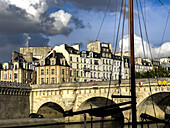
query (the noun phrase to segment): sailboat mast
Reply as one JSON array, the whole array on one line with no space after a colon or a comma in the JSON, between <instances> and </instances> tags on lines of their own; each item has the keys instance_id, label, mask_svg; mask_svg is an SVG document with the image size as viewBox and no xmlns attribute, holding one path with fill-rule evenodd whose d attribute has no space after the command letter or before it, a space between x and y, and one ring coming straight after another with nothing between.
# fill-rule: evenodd
<instances>
[{"instance_id":1,"label":"sailboat mast","mask_svg":"<svg viewBox=\"0 0 170 128\"><path fill-rule=\"evenodd\" d=\"M137 128L136 113L136 91L135 76L135 70L134 55L134 28L133 13L133 0L130 0L130 45L131 61L131 95L132 99L131 97L132 105L132 128Z\"/></svg>"}]
</instances>

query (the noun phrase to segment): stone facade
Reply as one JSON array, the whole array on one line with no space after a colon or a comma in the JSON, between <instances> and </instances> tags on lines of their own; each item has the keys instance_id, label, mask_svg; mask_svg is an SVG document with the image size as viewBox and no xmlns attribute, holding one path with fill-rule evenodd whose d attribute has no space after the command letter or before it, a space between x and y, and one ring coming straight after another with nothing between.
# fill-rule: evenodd
<instances>
[{"instance_id":1,"label":"stone facade","mask_svg":"<svg viewBox=\"0 0 170 128\"><path fill-rule=\"evenodd\" d=\"M21 47L20 49L20 53L24 55L28 53L32 53L34 57L38 58L39 59L43 57L46 57L49 52L51 51L51 47L49 46L44 46L40 47Z\"/></svg>"},{"instance_id":2,"label":"stone facade","mask_svg":"<svg viewBox=\"0 0 170 128\"><path fill-rule=\"evenodd\" d=\"M70 81L69 72L70 74L70 69L65 58L64 58L63 54L59 53L55 53L55 52L54 50L53 54L49 55L48 57L44 59L40 59L39 61L40 65L38 66L37 67L37 84L53 84L65 82L69 82Z\"/></svg>"},{"instance_id":3,"label":"stone facade","mask_svg":"<svg viewBox=\"0 0 170 128\"><path fill-rule=\"evenodd\" d=\"M17 87L15 83L2 83L1 81L0 86L1 84L0 91L0 119L9 119L24 118L28 118L30 113L30 101L29 96L31 89L30 87L23 87L26 85L17 85Z\"/></svg>"},{"instance_id":4,"label":"stone facade","mask_svg":"<svg viewBox=\"0 0 170 128\"><path fill-rule=\"evenodd\" d=\"M58 104L61 108L65 111L72 109L75 111L81 110L81 108L85 108L83 106L86 102L90 102L86 105L90 108L90 103L96 100L95 99L95 98L99 98L106 99L107 97L109 81L106 82L95 82L73 83L68 83L49 85L32 85L32 91L30 99L31 99L31 104L30 108L31 112L38 112L39 108L40 108L45 104L50 102ZM140 79L136 81L136 87L138 118L141 113L145 111L154 116L154 112L150 110L146 109L146 105L148 105L148 107L152 107L152 104L149 100L152 94L154 96L154 101L157 112L157 116L160 118L164 118L164 112L169 103L167 97L169 95L170 89L170 84L169 86L170 79L168 78L163 78L160 80L165 80L168 82L167 86L157 86L157 82L156 79L150 79L150 85L152 88L152 93L150 91L148 81L147 79ZM121 98L117 98L111 99L111 94L118 95L129 95L129 81L127 80L123 80L121 85L120 86L120 90L117 86L118 81L112 81L111 83L109 97L108 97L110 101L112 101L117 104L120 103L125 102L131 100L129 99ZM75 121L80 120L83 116L83 114L81 118L81 116L75 116L72 118L70 118L70 121ZM125 117L125 118L129 118L129 111L124 111L123 113ZM160 109L160 104L164 99L164 105L165 105L164 109ZM92 88L92 84L98 84L98 89L94 89ZM143 86L139 86L137 82L141 81L144 83ZM101 102L99 105L104 103L105 105L105 100L101 100ZM96 102L96 104L93 104L93 107L98 107ZM162 98L159 96L162 95ZM140 118L137 119L140 120Z\"/></svg>"}]
</instances>

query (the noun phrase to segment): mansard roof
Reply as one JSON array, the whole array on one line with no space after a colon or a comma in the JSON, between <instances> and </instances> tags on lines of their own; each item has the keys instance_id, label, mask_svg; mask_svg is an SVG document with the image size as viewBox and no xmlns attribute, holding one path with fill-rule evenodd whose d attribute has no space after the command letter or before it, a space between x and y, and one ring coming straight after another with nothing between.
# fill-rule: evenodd
<instances>
[{"instance_id":1,"label":"mansard roof","mask_svg":"<svg viewBox=\"0 0 170 128\"><path fill-rule=\"evenodd\" d=\"M80 52L72 47L67 45L68 44L65 44L65 48L68 52L70 54L80 54Z\"/></svg>"},{"instance_id":2,"label":"mansard roof","mask_svg":"<svg viewBox=\"0 0 170 128\"><path fill-rule=\"evenodd\" d=\"M50 64L50 59L53 58L56 60L56 64L54 65L65 66L69 66L66 60L65 61L65 65L62 64L60 60L60 59L65 58L63 54L61 53L55 53L55 55L54 57L52 52L48 57L45 58L45 66L51 65Z\"/></svg>"}]
</instances>

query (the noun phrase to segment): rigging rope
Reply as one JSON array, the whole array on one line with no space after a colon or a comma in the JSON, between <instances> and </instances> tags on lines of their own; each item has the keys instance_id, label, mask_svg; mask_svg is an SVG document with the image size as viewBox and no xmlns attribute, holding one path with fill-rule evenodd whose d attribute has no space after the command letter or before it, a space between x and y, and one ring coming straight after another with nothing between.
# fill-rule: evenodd
<instances>
[{"instance_id":1,"label":"rigging rope","mask_svg":"<svg viewBox=\"0 0 170 128\"><path fill-rule=\"evenodd\" d=\"M164 7L168 12L169 13L170 13L170 9L166 6L165 6L161 0L159 0L159 1Z\"/></svg>"},{"instance_id":2,"label":"rigging rope","mask_svg":"<svg viewBox=\"0 0 170 128\"><path fill-rule=\"evenodd\" d=\"M107 3L107 7L105 11L104 16L101 23L98 33L96 39L97 40L99 36L100 32L104 22L104 20L106 16L107 11L108 11L111 0L109 0L108 5Z\"/></svg>"},{"instance_id":3,"label":"rigging rope","mask_svg":"<svg viewBox=\"0 0 170 128\"><path fill-rule=\"evenodd\" d=\"M149 79L149 74L148 74L149 89L150 89L151 99L152 99L152 105L153 105L154 114L156 118L155 104L154 106L153 95L152 95L152 89L151 90L150 79ZM146 36L148 41L148 44L151 44L149 43L149 39L147 34L146 24L145 24L144 16L143 16L143 10L142 10L141 1L139 0L139 3L140 3L141 13L142 13L142 18L143 18L144 26L145 26L145 32L146 32ZM139 25L141 30L141 24L140 24L139 7L138 7L138 1L136 0L136 3L137 3L137 9L138 9ZM144 52L146 50L144 49L144 45L142 40L142 46L143 46L144 57L145 57L145 52ZM152 58L151 50L149 46L150 54L151 54L151 58ZM142 36L142 31L140 30L141 33L141 36ZM158 124L156 123L156 125L158 127ZM147 73L150 73L147 71ZM150 45L149 45L150 46Z\"/></svg>"},{"instance_id":4,"label":"rigging rope","mask_svg":"<svg viewBox=\"0 0 170 128\"><path fill-rule=\"evenodd\" d=\"M112 57L115 57L116 48L117 46L118 36L119 30L121 19L122 12L123 4L123 0L122 0L120 13L119 20L118 28L117 31L117 35L115 47L114 56ZM114 58L113 61L112 66L111 70L112 68L110 75L109 86L107 95L106 106L107 106L109 94L110 93L110 89L112 77L113 70Z\"/></svg>"},{"instance_id":5,"label":"rigging rope","mask_svg":"<svg viewBox=\"0 0 170 128\"><path fill-rule=\"evenodd\" d=\"M169 12L166 20L166 21L164 30L161 42L161 46L160 46L158 54L158 59L160 57L160 53L163 42L166 30L169 17L169 13L170 14Z\"/></svg>"},{"instance_id":6,"label":"rigging rope","mask_svg":"<svg viewBox=\"0 0 170 128\"><path fill-rule=\"evenodd\" d=\"M124 6L123 19L122 33L122 37L121 48L121 59L120 64L119 77L119 86L120 94L121 96L121 91L120 87L121 81L121 74L122 68L123 54L123 44L124 30L125 18L125 14L126 8L125 10L126 6L126 0L124 0Z\"/></svg>"},{"instance_id":7,"label":"rigging rope","mask_svg":"<svg viewBox=\"0 0 170 128\"><path fill-rule=\"evenodd\" d=\"M139 0L139 3L142 15L143 22L144 24L145 32L148 44L151 57L151 60L153 60L153 57L151 51L151 46L149 45L150 43L147 31L146 23L144 19L143 8L142 10L141 0Z\"/></svg>"}]
</instances>

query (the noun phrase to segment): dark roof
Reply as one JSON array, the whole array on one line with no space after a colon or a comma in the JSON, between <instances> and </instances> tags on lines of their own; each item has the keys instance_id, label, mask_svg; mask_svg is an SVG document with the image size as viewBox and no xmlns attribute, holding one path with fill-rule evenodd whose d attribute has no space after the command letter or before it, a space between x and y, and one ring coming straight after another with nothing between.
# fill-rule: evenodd
<instances>
[{"instance_id":1,"label":"dark roof","mask_svg":"<svg viewBox=\"0 0 170 128\"><path fill-rule=\"evenodd\" d=\"M143 60L142 61L142 65L147 66L151 66L151 63L147 61Z\"/></svg>"},{"instance_id":2,"label":"dark roof","mask_svg":"<svg viewBox=\"0 0 170 128\"><path fill-rule=\"evenodd\" d=\"M72 47L67 45L68 44L65 44L65 48L68 52L70 54L80 54L80 52Z\"/></svg>"},{"instance_id":3,"label":"dark roof","mask_svg":"<svg viewBox=\"0 0 170 128\"><path fill-rule=\"evenodd\" d=\"M87 58L90 54L90 53L94 53L92 55L92 58L101 58L101 54L99 53L94 52L90 51L81 51L80 53L80 57L83 57L83 53L84 55L85 53Z\"/></svg>"},{"instance_id":4,"label":"dark roof","mask_svg":"<svg viewBox=\"0 0 170 128\"><path fill-rule=\"evenodd\" d=\"M53 57L53 53L52 53L47 57L45 59L45 66L50 65L50 58L51 58L55 58L56 62L55 66L56 65L63 66L69 66L66 60L65 65L63 65L60 61L60 59L65 58L62 53L55 53L55 56Z\"/></svg>"}]
</instances>

